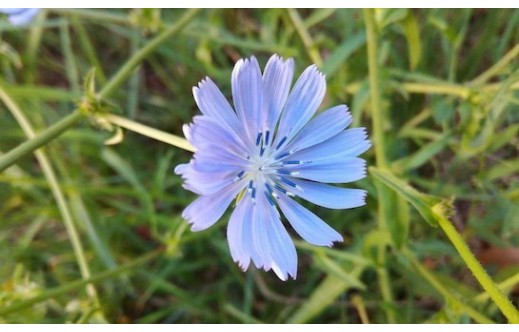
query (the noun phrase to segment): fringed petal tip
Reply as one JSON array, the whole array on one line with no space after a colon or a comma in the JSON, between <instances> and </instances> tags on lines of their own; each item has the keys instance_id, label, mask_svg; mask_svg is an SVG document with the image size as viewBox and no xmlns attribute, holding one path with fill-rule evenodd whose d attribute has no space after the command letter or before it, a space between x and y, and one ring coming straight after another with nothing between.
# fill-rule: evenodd
<instances>
[{"instance_id":1,"label":"fringed petal tip","mask_svg":"<svg viewBox=\"0 0 519 332\"><path fill-rule=\"evenodd\" d=\"M186 171L189 164L180 164L175 167L174 168L173 170L176 175L180 175L182 176Z\"/></svg>"}]
</instances>

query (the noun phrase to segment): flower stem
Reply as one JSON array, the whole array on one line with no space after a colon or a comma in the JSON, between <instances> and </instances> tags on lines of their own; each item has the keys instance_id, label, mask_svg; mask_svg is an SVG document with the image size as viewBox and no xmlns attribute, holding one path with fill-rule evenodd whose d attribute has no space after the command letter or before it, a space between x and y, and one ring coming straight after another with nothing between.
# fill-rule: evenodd
<instances>
[{"instance_id":1,"label":"flower stem","mask_svg":"<svg viewBox=\"0 0 519 332\"><path fill-rule=\"evenodd\" d=\"M83 246L69 207L59 183L58 179L49 159L42 149L34 152L55 199L66 229L68 235L70 239L77 263L78 263L81 273L83 279L87 279L91 277L90 271ZM31 139L35 137L35 132L28 120L11 98L0 87L0 98L5 104L17 121L27 137ZM96 289L92 284L86 284L86 291L88 295L97 307L101 307Z\"/></svg>"},{"instance_id":2,"label":"flower stem","mask_svg":"<svg viewBox=\"0 0 519 332\"><path fill-rule=\"evenodd\" d=\"M367 38L370 95L371 101L371 114L375 153L377 165L381 168L387 168L383 135L382 118L382 111L379 87L379 78L377 54L377 37L373 11L370 9L363 9L363 14L366 28ZM388 323L395 323L396 321L393 309L389 307L393 302L393 298L386 266L386 245L382 243L378 248L378 262L377 273L382 297L386 305L384 308ZM390 195L387 190L378 180L375 184L377 189L378 197L378 227L383 233L388 233L387 211L389 211L387 204L391 202L383 197Z\"/></svg>"},{"instance_id":3,"label":"flower stem","mask_svg":"<svg viewBox=\"0 0 519 332\"><path fill-rule=\"evenodd\" d=\"M108 114L103 116L104 119L114 124L132 131L180 148L188 151L195 152L195 148L185 139L144 125L122 117L111 114Z\"/></svg>"},{"instance_id":4,"label":"flower stem","mask_svg":"<svg viewBox=\"0 0 519 332\"><path fill-rule=\"evenodd\" d=\"M71 127L85 115L79 111L75 111L61 120L32 138L19 145L5 154L0 159L0 172L1 172L25 155L30 153L57 137Z\"/></svg>"},{"instance_id":5,"label":"flower stem","mask_svg":"<svg viewBox=\"0 0 519 332\"><path fill-rule=\"evenodd\" d=\"M371 106L374 142L374 146L377 164L379 168L383 168L387 167L387 162L385 154L383 133L382 120L382 111L379 86L379 76L377 50L377 36L373 10L371 9L363 9L365 23L367 36L368 62L369 70L369 85L371 100Z\"/></svg>"},{"instance_id":6,"label":"flower stem","mask_svg":"<svg viewBox=\"0 0 519 332\"><path fill-rule=\"evenodd\" d=\"M512 304L509 300L499 289L474 256L461 236L449 220L437 212L437 218L439 225L445 233L456 249L467 266L481 285L489 295L494 302L509 321L510 323L519 324L519 312Z\"/></svg>"},{"instance_id":7,"label":"flower stem","mask_svg":"<svg viewBox=\"0 0 519 332\"><path fill-rule=\"evenodd\" d=\"M497 285L499 289L505 291L505 292L509 291L515 286L519 283L519 272L514 275L501 282ZM474 302L482 302L487 301L490 297L489 295L486 291L482 293L473 298Z\"/></svg>"},{"instance_id":8,"label":"flower stem","mask_svg":"<svg viewBox=\"0 0 519 332\"><path fill-rule=\"evenodd\" d=\"M484 72L478 76L469 83L472 85L479 85L484 83L493 76L498 74L509 62L517 58L519 54L519 42L506 54L496 63Z\"/></svg>"},{"instance_id":9,"label":"flower stem","mask_svg":"<svg viewBox=\"0 0 519 332\"><path fill-rule=\"evenodd\" d=\"M109 81L98 94L98 98L101 99L105 98L112 94L132 73L135 68L153 51L166 40L174 35L190 22L193 18L201 9L189 9L175 24L169 27L148 43L131 57L115 75Z\"/></svg>"},{"instance_id":10,"label":"flower stem","mask_svg":"<svg viewBox=\"0 0 519 332\"><path fill-rule=\"evenodd\" d=\"M145 58L149 54L168 38L181 30L184 26L188 24L191 20L201 9L190 9L173 25L149 42L139 51L134 54L112 78L96 96L100 100L108 97L131 75L136 66L140 64ZM4 170L26 154L30 153L60 135L82 118L84 113L77 110L52 126L49 127L33 138L21 144L8 152L0 158L0 172Z\"/></svg>"},{"instance_id":11,"label":"flower stem","mask_svg":"<svg viewBox=\"0 0 519 332\"><path fill-rule=\"evenodd\" d=\"M303 21L301 17L296 9L291 8L287 9L289 17L292 22L302 41L308 54L311 59L318 67L322 67L323 61L320 55L318 50L315 46L314 42L308 30L305 26Z\"/></svg>"},{"instance_id":12,"label":"flower stem","mask_svg":"<svg viewBox=\"0 0 519 332\"><path fill-rule=\"evenodd\" d=\"M407 92L412 93L435 94L451 95L459 97L463 99L467 99L470 94L470 89L460 85L448 84L442 84L412 83L402 83L402 88Z\"/></svg>"},{"instance_id":13,"label":"flower stem","mask_svg":"<svg viewBox=\"0 0 519 332\"><path fill-rule=\"evenodd\" d=\"M130 21L127 15L117 14L103 10L78 9L64 8L53 8L48 10L55 13L62 15L69 15L73 16L82 17L91 20L105 21L109 23L126 25L130 25Z\"/></svg>"}]
</instances>

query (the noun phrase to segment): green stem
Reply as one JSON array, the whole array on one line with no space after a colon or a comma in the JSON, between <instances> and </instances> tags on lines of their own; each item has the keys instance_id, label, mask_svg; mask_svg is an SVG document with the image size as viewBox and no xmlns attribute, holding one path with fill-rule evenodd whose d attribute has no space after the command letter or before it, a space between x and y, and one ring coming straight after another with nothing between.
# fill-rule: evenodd
<instances>
[{"instance_id":1,"label":"green stem","mask_svg":"<svg viewBox=\"0 0 519 332\"><path fill-rule=\"evenodd\" d=\"M470 94L470 89L462 86L451 84L435 84L413 83L402 83L402 88L407 92L413 93L434 94L454 95L463 99L467 99Z\"/></svg>"},{"instance_id":2,"label":"green stem","mask_svg":"<svg viewBox=\"0 0 519 332\"><path fill-rule=\"evenodd\" d=\"M504 291L507 292L519 283L519 273L516 273L516 274L503 281L497 285L499 289ZM482 302L487 301L490 297L488 293L487 292L483 292L475 297L474 300L476 302Z\"/></svg>"},{"instance_id":3,"label":"green stem","mask_svg":"<svg viewBox=\"0 0 519 332\"><path fill-rule=\"evenodd\" d=\"M19 302L7 307L0 308L0 316L1 316L27 308L37 303L66 294L88 284L95 284L118 275L128 270L130 270L138 266L146 263L159 255L163 252L163 249L158 249L154 251L138 258L133 261L114 269L108 270L95 275L88 279L78 280L57 288L51 289L30 299Z\"/></svg>"},{"instance_id":4,"label":"green stem","mask_svg":"<svg viewBox=\"0 0 519 332\"><path fill-rule=\"evenodd\" d=\"M75 62L75 58L72 44L69 31L69 24L67 21L63 20L60 26L60 36L62 48L62 52L65 58L65 69L67 76L71 89L75 93L80 93L80 80L78 70Z\"/></svg>"},{"instance_id":5,"label":"green stem","mask_svg":"<svg viewBox=\"0 0 519 332\"><path fill-rule=\"evenodd\" d=\"M127 113L129 118L135 119L139 102L139 88L141 76L140 74L141 70L136 70L135 72L129 80L128 88L127 103ZM131 44L130 48L133 55L138 52L142 39L140 31L134 30L132 34L130 42Z\"/></svg>"},{"instance_id":6,"label":"green stem","mask_svg":"<svg viewBox=\"0 0 519 332\"><path fill-rule=\"evenodd\" d=\"M64 195L59 185L59 181L46 154L41 150L36 150L34 153L42 169L42 171L49 185L56 202L72 245L73 250L82 275L83 279L87 279L91 276L86 257L80 238ZM28 120L11 98L0 87L0 98L5 104L17 121L27 137L32 140L35 136L35 132ZM86 285L86 291L89 297L93 300L97 307L100 305L97 292L93 285Z\"/></svg>"},{"instance_id":7,"label":"green stem","mask_svg":"<svg viewBox=\"0 0 519 332\"><path fill-rule=\"evenodd\" d=\"M351 301L353 305L357 311L362 324L370 324L370 321L364 304L362 298L359 294L354 294L351 300Z\"/></svg>"},{"instance_id":8,"label":"green stem","mask_svg":"<svg viewBox=\"0 0 519 332\"><path fill-rule=\"evenodd\" d=\"M367 37L368 60L369 72L369 85L371 100L371 106L374 142L373 143L377 164L381 168L387 167L387 162L384 147L384 137L382 124L383 120L379 86L379 78L377 50L377 39L376 28L372 9L363 9L364 18L366 27Z\"/></svg>"},{"instance_id":9,"label":"green stem","mask_svg":"<svg viewBox=\"0 0 519 332\"><path fill-rule=\"evenodd\" d=\"M188 24L201 9L189 9L175 24L169 27L148 43L131 57L123 66L110 80L98 94L98 99L104 99L113 93L132 73L135 68L153 51L166 40L177 33Z\"/></svg>"},{"instance_id":10,"label":"green stem","mask_svg":"<svg viewBox=\"0 0 519 332\"><path fill-rule=\"evenodd\" d=\"M472 253L461 236L449 220L440 213L436 213L438 222L440 226L454 246L467 266L484 289L510 322L515 324L519 323L519 312L512 304L506 296L502 293L477 260Z\"/></svg>"},{"instance_id":11,"label":"green stem","mask_svg":"<svg viewBox=\"0 0 519 332\"><path fill-rule=\"evenodd\" d=\"M506 54L496 63L484 72L478 76L469 83L472 85L477 85L485 83L488 79L497 74L511 61L517 58L519 54L519 42Z\"/></svg>"},{"instance_id":12,"label":"green stem","mask_svg":"<svg viewBox=\"0 0 519 332\"><path fill-rule=\"evenodd\" d=\"M146 126L128 119L111 114L103 115L103 118L112 123L119 126L135 132L140 134L163 142L180 148L188 151L195 152L195 148L185 139L159 130L151 127Z\"/></svg>"},{"instance_id":13,"label":"green stem","mask_svg":"<svg viewBox=\"0 0 519 332\"><path fill-rule=\"evenodd\" d=\"M322 67L323 63L322 59L318 51L315 46L314 42L303 21L297 10L292 8L288 10L289 17L292 22L302 41L308 54L311 59L317 66Z\"/></svg>"},{"instance_id":14,"label":"green stem","mask_svg":"<svg viewBox=\"0 0 519 332\"><path fill-rule=\"evenodd\" d=\"M385 154L384 137L382 123L382 109L380 97L377 49L377 37L373 11L370 9L364 9L363 14L365 22L367 37L368 60L369 72L369 79L371 106L372 128L373 132L375 153L377 165L381 168L387 168L387 162ZM378 263L377 272L382 298L387 305L393 304L393 298L386 266L386 247L384 243L378 246ZM377 181L375 184L377 189L378 197L378 227L383 233L388 233L387 211L389 211L387 204L391 203L383 198L389 195L386 188ZM394 313L392 309L384 306L388 323L395 323L396 321Z\"/></svg>"},{"instance_id":15,"label":"green stem","mask_svg":"<svg viewBox=\"0 0 519 332\"><path fill-rule=\"evenodd\" d=\"M95 48L92 43L89 35L87 31L84 27L82 22L76 16L72 16L71 20L74 30L78 36L78 40L81 46L81 51L86 57L90 65L95 67L96 71L96 77L101 84L103 85L107 83L107 80L102 67Z\"/></svg>"},{"instance_id":16,"label":"green stem","mask_svg":"<svg viewBox=\"0 0 519 332\"><path fill-rule=\"evenodd\" d=\"M0 172L1 172L25 155L30 153L57 137L74 125L78 121L83 118L84 114L79 111L75 111L50 127L41 132L37 135L14 148L1 157L0 158Z\"/></svg>"},{"instance_id":17,"label":"green stem","mask_svg":"<svg viewBox=\"0 0 519 332\"><path fill-rule=\"evenodd\" d=\"M36 17L34 24L32 24L30 30L29 35L27 39L26 56L26 62L25 60L24 65L25 83L33 83L36 77L35 74L36 62L39 48L41 43L44 27L44 23L46 19L47 14L47 10L43 9Z\"/></svg>"},{"instance_id":18,"label":"green stem","mask_svg":"<svg viewBox=\"0 0 519 332\"><path fill-rule=\"evenodd\" d=\"M199 9L190 9L172 26L156 37L148 43L139 51L134 54L112 78L97 95L98 99L103 99L109 96L130 76L137 65L141 63L144 59L164 41L178 32L186 25L190 22L193 17L201 10ZM74 112L54 125L44 130L40 134L11 150L0 158L0 172L8 167L26 154L30 153L58 136L68 129L80 119L84 115L79 111Z\"/></svg>"},{"instance_id":19,"label":"green stem","mask_svg":"<svg viewBox=\"0 0 519 332\"><path fill-rule=\"evenodd\" d=\"M496 91L500 89L502 89L502 83L492 83L481 87L482 91L489 91L491 92ZM508 90L519 90L519 82L515 82L508 87Z\"/></svg>"},{"instance_id":20,"label":"green stem","mask_svg":"<svg viewBox=\"0 0 519 332\"><path fill-rule=\"evenodd\" d=\"M104 10L77 9L76 9L66 8L53 8L48 11L54 12L61 15L69 15L86 18L90 20L94 20L105 21L111 23L117 24L130 25L131 23L127 15L115 14L111 12Z\"/></svg>"}]
</instances>

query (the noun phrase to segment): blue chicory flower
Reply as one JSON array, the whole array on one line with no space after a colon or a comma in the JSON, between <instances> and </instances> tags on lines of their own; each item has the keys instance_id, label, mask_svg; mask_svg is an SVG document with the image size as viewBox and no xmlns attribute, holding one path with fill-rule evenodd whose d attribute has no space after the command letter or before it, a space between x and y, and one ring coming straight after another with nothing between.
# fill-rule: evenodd
<instances>
[{"instance_id":1,"label":"blue chicory flower","mask_svg":"<svg viewBox=\"0 0 519 332\"><path fill-rule=\"evenodd\" d=\"M8 15L8 19L10 23L16 26L20 26L28 24L36 15L40 10L39 8L0 8L0 13Z\"/></svg>"},{"instance_id":2,"label":"blue chicory flower","mask_svg":"<svg viewBox=\"0 0 519 332\"><path fill-rule=\"evenodd\" d=\"M236 197L236 204L227 227L227 236L232 258L245 271L252 261L258 268L274 271L280 279L295 278L297 271L297 257L295 247L281 220L280 211L299 235L309 243L320 246L330 246L335 242L342 241L342 236L317 216L293 199L299 197L326 208L345 209L365 205L365 190L338 187L325 183L348 183L365 177L366 161L357 157L371 146L364 128L346 129L353 121L346 105L335 106L313 117L325 96L326 84L324 75L313 64L305 70L290 91L294 69L294 61L273 55L268 62L263 74L255 57L237 62L232 73L232 93L235 112L211 78L206 78L193 88L194 98L202 114L194 117L192 125L184 125L185 136L196 149L193 159L187 164L178 165L174 171L184 178L184 187L200 196L184 210L182 215L192 226L193 231L205 230L217 222Z\"/></svg>"}]
</instances>

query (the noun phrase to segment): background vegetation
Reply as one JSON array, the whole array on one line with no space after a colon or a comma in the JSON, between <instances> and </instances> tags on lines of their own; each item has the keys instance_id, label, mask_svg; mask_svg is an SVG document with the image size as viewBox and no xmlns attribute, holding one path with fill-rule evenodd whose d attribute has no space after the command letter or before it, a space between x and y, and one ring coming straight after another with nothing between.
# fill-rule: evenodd
<instances>
[{"instance_id":1,"label":"background vegetation","mask_svg":"<svg viewBox=\"0 0 519 332\"><path fill-rule=\"evenodd\" d=\"M398 323L441 322L455 323L508 321L476 280L452 244L441 222L450 220L498 286L518 306L519 260L519 10L383 10L369 11L341 9L295 10L211 10L192 12L181 10L45 10L27 27L12 27L4 18L0 22L0 157L31 137L67 117L77 108L88 114L38 152L27 154L0 175L0 322L225 323L247 322ZM341 103L349 104L357 126L367 126L376 145L364 155L371 167L369 177L353 185L369 190L367 206L350 210L329 210L314 206L310 208L345 236L345 242L329 250L297 241L299 260L298 280L282 282L273 274L251 269L244 274L231 259L225 236L226 221L204 232L192 233L179 214L195 196L181 188L181 179L172 172L174 165L188 161L192 153L127 130L119 145L104 145L107 138L116 141L121 133L104 115L105 111L182 137L181 126L198 113L190 89L207 75L230 97L230 74L237 59L255 54L263 66L272 53L295 58L297 75L314 62L327 76L327 96L321 109ZM138 53L175 24L178 28L148 53ZM115 86L113 78L130 58L138 68L135 72L130 65ZM95 68L95 89L90 78L85 91L83 83L91 68ZM405 183L430 196L420 195Z\"/></svg>"}]
</instances>

